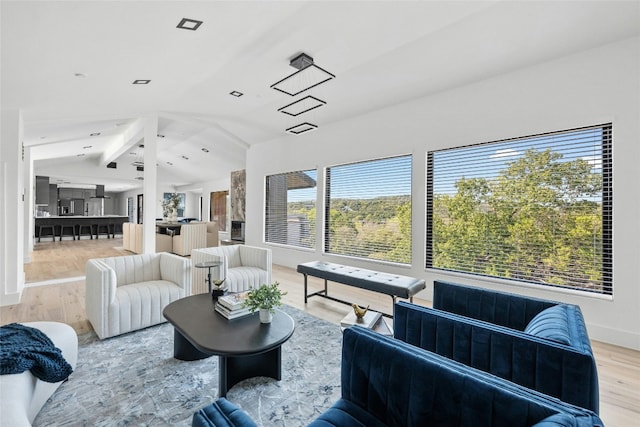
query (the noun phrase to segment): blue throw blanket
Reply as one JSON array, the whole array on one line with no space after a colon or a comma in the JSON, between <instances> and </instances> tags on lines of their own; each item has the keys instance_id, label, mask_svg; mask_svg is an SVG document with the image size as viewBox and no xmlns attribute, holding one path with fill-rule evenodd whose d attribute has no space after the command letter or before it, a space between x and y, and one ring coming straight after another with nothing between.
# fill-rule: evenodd
<instances>
[{"instance_id":1,"label":"blue throw blanket","mask_svg":"<svg viewBox=\"0 0 640 427\"><path fill-rule=\"evenodd\" d=\"M44 381L54 383L67 379L73 370L69 363L65 360L60 349L55 346L48 336L40 330L15 323L0 327L0 374L17 374L29 370L37 378Z\"/></svg>"}]
</instances>

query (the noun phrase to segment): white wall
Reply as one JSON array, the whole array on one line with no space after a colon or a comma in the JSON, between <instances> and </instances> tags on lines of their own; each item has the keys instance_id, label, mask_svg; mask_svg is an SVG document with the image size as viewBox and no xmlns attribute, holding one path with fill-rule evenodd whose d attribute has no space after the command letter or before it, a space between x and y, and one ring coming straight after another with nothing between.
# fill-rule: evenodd
<instances>
[{"instance_id":1,"label":"white wall","mask_svg":"<svg viewBox=\"0 0 640 427\"><path fill-rule=\"evenodd\" d=\"M2 109L0 119L0 306L18 304L24 287L25 277L23 269L24 255L25 198L24 167L24 160L22 154L23 128L22 116L20 110Z\"/></svg>"},{"instance_id":2,"label":"white wall","mask_svg":"<svg viewBox=\"0 0 640 427\"><path fill-rule=\"evenodd\" d=\"M342 163L408 153L413 153L413 266L408 269L378 263L352 260L323 255L319 238L314 252L272 246L274 263L293 267L302 262L320 259L425 278L428 286L420 297L431 299L433 279L445 279L577 304L581 306L592 338L640 350L640 217L638 185L640 181L640 39L634 38L448 91L424 97L329 126L319 125L319 130L303 136L284 135L281 139L251 147L247 157L247 245L270 246L263 243L264 175L318 167L318 207L322 200L322 175L324 167ZM432 150L598 124L613 122L614 208L614 298L606 298L496 281L472 280L467 277L424 270L425 202L425 152Z\"/></svg>"}]
</instances>

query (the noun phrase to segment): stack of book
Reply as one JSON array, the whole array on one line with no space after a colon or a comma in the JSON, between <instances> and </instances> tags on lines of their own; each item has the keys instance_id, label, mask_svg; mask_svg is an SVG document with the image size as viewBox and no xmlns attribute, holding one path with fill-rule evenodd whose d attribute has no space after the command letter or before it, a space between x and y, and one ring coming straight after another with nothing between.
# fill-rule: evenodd
<instances>
[{"instance_id":1,"label":"stack of book","mask_svg":"<svg viewBox=\"0 0 640 427\"><path fill-rule=\"evenodd\" d=\"M234 319L246 316L250 314L249 308L242 306L247 296L246 292L241 293L226 295L218 297L217 302L215 305L215 310L227 319Z\"/></svg>"}]
</instances>

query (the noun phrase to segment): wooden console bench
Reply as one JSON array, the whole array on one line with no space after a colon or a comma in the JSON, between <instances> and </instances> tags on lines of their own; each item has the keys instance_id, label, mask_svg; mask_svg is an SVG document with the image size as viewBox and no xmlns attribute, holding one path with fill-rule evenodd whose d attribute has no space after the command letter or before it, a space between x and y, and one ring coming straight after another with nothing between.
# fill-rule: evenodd
<instances>
[{"instance_id":1,"label":"wooden console bench","mask_svg":"<svg viewBox=\"0 0 640 427\"><path fill-rule=\"evenodd\" d=\"M314 261L297 265L297 272L304 274L304 286L305 304L310 296L318 296L349 305L352 303L328 295L327 281L331 281L389 295L395 304L397 296L412 301L415 294L426 287L425 281L421 279L342 265L326 262ZM324 289L310 294L307 289L307 280L308 276L324 279ZM382 313L388 317L392 317L390 314Z\"/></svg>"}]
</instances>

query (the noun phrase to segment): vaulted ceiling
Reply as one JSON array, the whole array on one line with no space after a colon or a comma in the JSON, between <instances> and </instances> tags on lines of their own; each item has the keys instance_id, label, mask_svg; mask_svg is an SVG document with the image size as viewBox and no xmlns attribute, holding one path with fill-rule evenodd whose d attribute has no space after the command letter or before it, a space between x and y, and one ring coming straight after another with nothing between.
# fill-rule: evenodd
<instances>
[{"instance_id":1,"label":"vaulted ceiling","mask_svg":"<svg viewBox=\"0 0 640 427\"><path fill-rule=\"evenodd\" d=\"M37 174L49 175L56 182L78 185L106 184L106 191L124 191L141 185L133 163L141 158L144 118L158 116L158 179L162 184L193 187L229 176L230 171L244 168L245 152L253 145L285 138L305 138L284 133L286 129L305 120L317 124L319 133L330 124L382 108L634 36L640 33L639 1L156 1L1 1L1 107L23 111L25 146L30 148ZM316 64L337 77L294 98L273 89L269 86L296 71L288 62L301 51L313 57ZM277 110L309 94L324 100L327 104L295 118ZM176 27L183 18L203 21L196 31ZM108 162L117 162L117 169L106 168ZM136 80L150 80L150 84L132 84ZM239 98L229 94L233 91L244 93Z\"/></svg>"}]
</instances>

